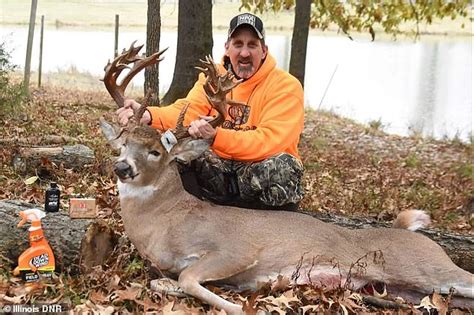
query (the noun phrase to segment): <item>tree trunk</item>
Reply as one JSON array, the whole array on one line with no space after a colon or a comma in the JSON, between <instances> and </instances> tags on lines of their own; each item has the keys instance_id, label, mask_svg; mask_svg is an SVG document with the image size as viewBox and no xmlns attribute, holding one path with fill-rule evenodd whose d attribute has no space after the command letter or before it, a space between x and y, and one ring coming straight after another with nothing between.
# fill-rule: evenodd
<instances>
[{"instance_id":1,"label":"tree trunk","mask_svg":"<svg viewBox=\"0 0 474 315\"><path fill-rule=\"evenodd\" d=\"M146 54L148 57L159 50L161 22L160 9L160 0L148 0L147 13L147 24L146 47ZM159 87L159 62L149 67L145 68L145 81L144 88L145 96L150 90L151 94L151 99L148 100L149 105L159 106L160 102Z\"/></svg>"},{"instance_id":2,"label":"tree trunk","mask_svg":"<svg viewBox=\"0 0 474 315\"><path fill-rule=\"evenodd\" d=\"M440 245L455 264L464 269L474 274L474 236L458 234L434 229L422 229L417 231L417 233L421 233L428 237ZM380 222L370 218L350 218L329 214L316 212L301 212L312 216L322 221L353 229L383 227L391 227L391 224L386 222Z\"/></svg>"},{"instance_id":3,"label":"tree trunk","mask_svg":"<svg viewBox=\"0 0 474 315\"><path fill-rule=\"evenodd\" d=\"M212 54L213 41L212 36L212 0L204 0L200 1L190 0L180 0L178 8L178 35L177 52L175 68L173 79L169 89L162 101L163 105L168 105L176 101L177 99L185 97L196 81L198 76L198 71L194 68L198 63L199 59L203 59L207 55Z\"/></svg>"},{"instance_id":4,"label":"tree trunk","mask_svg":"<svg viewBox=\"0 0 474 315\"><path fill-rule=\"evenodd\" d=\"M295 15L292 39L289 72L298 79L304 87L305 67L306 55L308 38L311 9L311 0L296 0Z\"/></svg>"},{"instance_id":5,"label":"tree trunk","mask_svg":"<svg viewBox=\"0 0 474 315\"><path fill-rule=\"evenodd\" d=\"M104 223L93 219L71 219L68 214L60 211L56 213L49 213L42 220L42 225L45 236L53 250L56 262L56 267L57 271L66 271L73 274L79 272L79 270L87 270L94 266L104 263L112 251L117 242L117 238L113 230ZM0 252L0 260L1 264L8 264L12 268L17 266L18 258L29 246L28 224L21 228L15 227L20 220L18 213L23 210L34 208L34 205L18 201L0 200Z\"/></svg>"}]
</instances>

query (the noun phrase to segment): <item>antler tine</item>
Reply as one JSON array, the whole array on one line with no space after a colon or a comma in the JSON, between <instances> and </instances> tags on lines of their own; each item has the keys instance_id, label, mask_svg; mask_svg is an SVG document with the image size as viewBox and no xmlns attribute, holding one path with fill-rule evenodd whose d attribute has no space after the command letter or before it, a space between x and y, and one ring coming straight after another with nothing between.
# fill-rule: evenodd
<instances>
[{"instance_id":1,"label":"antler tine","mask_svg":"<svg viewBox=\"0 0 474 315\"><path fill-rule=\"evenodd\" d=\"M199 70L205 74L207 78L206 85L210 83L211 84L216 84L218 80L219 74L218 76L218 71L217 67L214 62L213 58L209 55L205 57L205 60L200 59L200 61L203 65L205 67L201 67L197 66L195 68ZM217 85L215 85L211 87L215 90L217 89Z\"/></svg>"},{"instance_id":2,"label":"antler tine","mask_svg":"<svg viewBox=\"0 0 474 315\"><path fill-rule=\"evenodd\" d=\"M173 131L173 133L178 140L184 138L189 137L189 135L188 128L184 127L184 118L190 104L188 102L182 109L179 115L177 120L176 127Z\"/></svg>"},{"instance_id":3,"label":"antler tine","mask_svg":"<svg viewBox=\"0 0 474 315\"><path fill-rule=\"evenodd\" d=\"M122 107L125 99L124 94L126 87L136 74L146 67L157 63L163 60L162 54L169 48L166 48L147 57L137 56L143 45L135 47L134 45L136 41L134 41L128 50L126 50L112 61L108 63L104 69L105 71L103 80L107 90L119 107ZM130 69L119 85L117 80L121 73L125 69ZM132 68L128 65L133 63Z\"/></svg>"},{"instance_id":4,"label":"antler tine","mask_svg":"<svg viewBox=\"0 0 474 315\"><path fill-rule=\"evenodd\" d=\"M146 109L150 102L151 97L153 93L151 89L148 89L146 93L145 99L144 101L138 109L134 111L134 115L130 118L129 123L131 124L138 125L140 124L140 120L146 110Z\"/></svg>"}]
</instances>

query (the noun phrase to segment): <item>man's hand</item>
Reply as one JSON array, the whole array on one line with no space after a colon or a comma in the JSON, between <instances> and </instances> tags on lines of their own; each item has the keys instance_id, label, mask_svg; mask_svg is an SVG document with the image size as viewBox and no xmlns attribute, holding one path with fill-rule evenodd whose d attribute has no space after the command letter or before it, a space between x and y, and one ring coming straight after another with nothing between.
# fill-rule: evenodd
<instances>
[{"instance_id":1,"label":"man's hand","mask_svg":"<svg viewBox=\"0 0 474 315\"><path fill-rule=\"evenodd\" d=\"M141 105L141 104L131 99L126 99L124 102L124 106L116 111L118 118L119 123L123 125L126 125L131 117L133 116L135 110L136 111ZM140 123L145 124L149 124L151 120L151 117L149 111L145 111L141 119L140 118Z\"/></svg>"},{"instance_id":2,"label":"man's hand","mask_svg":"<svg viewBox=\"0 0 474 315\"><path fill-rule=\"evenodd\" d=\"M208 122L214 118L210 116L203 116L199 115L199 119L191 122L190 126L188 130L189 133L191 137L195 139L199 138L206 139L214 139L216 135L216 129L213 128Z\"/></svg>"}]
</instances>

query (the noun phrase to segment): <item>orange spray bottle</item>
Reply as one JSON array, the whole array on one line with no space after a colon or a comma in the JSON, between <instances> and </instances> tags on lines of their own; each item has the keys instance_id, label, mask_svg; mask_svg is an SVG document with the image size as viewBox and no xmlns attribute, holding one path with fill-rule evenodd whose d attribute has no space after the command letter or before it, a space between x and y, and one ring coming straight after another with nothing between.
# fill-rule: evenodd
<instances>
[{"instance_id":1,"label":"orange spray bottle","mask_svg":"<svg viewBox=\"0 0 474 315\"><path fill-rule=\"evenodd\" d=\"M31 222L31 225L28 230L29 234L30 247L22 253L18 259L18 266L14 269L13 274L16 276L21 274L21 277L27 282L31 282L39 280L41 278L50 278L55 270L55 260L53 252L43 233L43 230L41 224L41 219L47 215L42 210L34 208L22 211L19 213L21 220L16 227L21 227L27 222Z\"/></svg>"}]
</instances>

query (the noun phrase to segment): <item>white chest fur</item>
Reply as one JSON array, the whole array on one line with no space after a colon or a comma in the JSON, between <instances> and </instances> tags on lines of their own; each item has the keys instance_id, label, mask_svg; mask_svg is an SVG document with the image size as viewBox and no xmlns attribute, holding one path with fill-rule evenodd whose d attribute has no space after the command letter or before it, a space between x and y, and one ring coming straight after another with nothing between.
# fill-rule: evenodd
<instances>
[{"instance_id":1,"label":"white chest fur","mask_svg":"<svg viewBox=\"0 0 474 315\"><path fill-rule=\"evenodd\" d=\"M136 198L140 200L146 200L150 198L156 193L158 189L156 187L152 186L138 186L128 183L123 183L120 181L118 181L117 185L119 192L120 198L122 199L127 198Z\"/></svg>"}]
</instances>

